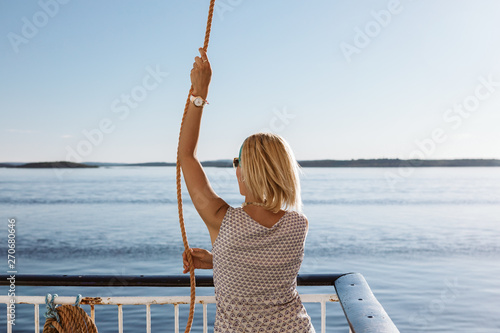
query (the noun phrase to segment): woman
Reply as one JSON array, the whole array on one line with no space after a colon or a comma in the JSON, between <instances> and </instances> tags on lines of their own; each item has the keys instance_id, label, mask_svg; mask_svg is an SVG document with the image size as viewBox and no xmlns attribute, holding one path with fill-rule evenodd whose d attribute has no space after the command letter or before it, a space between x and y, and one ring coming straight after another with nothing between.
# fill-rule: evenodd
<instances>
[{"instance_id":1,"label":"woman","mask_svg":"<svg viewBox=\"0 0 500 333\"><path fill-rule=\"evenodd\" d=\"M240 192L246 198L241 208L232 208L214 192L196 156L196 151L203 108L206 102L212 72L206 53L200 48L200 57L196 57L191 74L193 90L179 142L179 158L188 191L196 209L207 226L212 241L213 253L200 249L190 249L193 256L195 268L213 268L217 311L213 332L315 332L296 290L296 277L304 255L304 244L308 228L308 221L301 213L300 185L298 175L298 165L287 143L277 135L260 133L248 137L242 145L238 158L233 159ZM184 254L184 273L190 269Z\"/></svg>"}]
</instances>

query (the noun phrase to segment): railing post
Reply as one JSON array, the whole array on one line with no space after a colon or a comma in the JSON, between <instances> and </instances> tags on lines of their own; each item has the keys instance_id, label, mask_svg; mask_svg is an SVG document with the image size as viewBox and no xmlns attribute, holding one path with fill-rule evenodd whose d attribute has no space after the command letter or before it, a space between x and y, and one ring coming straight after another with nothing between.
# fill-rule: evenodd
<instances>
[{"instance_id":1,"label":"railing post","mask_svg":"<svg viewBox=\"0 0 500 333\"><path fill-rule=\"evenodd\" d=\"M7 327L7 333L12 333L12 327L9 314L9 308L7 305L6 309L7 313L6 311Z\"/></svg>"},{"instance_id":2,"label":"railing post","mask_svg":"<svg viewBox=\"0 0 500 333\"><path fill-rule=\"evenodd\" d=\"M177 304L175 304L174 307L175 325L175 333L179 333L179 305Z\"/></svg>"},{"instance_id":3,"label":"railing post","mask_svg":"<svg viewBox=\"0 0 500 333\"><path fill-rule=\"evenodd\" d=\"M34 313L35 319L34 317L35 323L35 332L38 333L40 332L39 325L39 306L40 305L36 304L34 306Z\"/></svg>"},{"instance_id":4,"label":"railing post","mask_svg":"<svg viewBox=\"0 0 500 333\"><path fill-rule=\"evenodd\" d=\"M119 333L123 333L123 311L122 306L120 303L118 306L118 323L119 327L118 329Z\"/></svg>"},{"instance_id":5,"label":"railing post","mask_svg":"<svg viewBox=\"0 0 500 333\"><path fill-rule=\"evenodd\" d=\"M148 304L146 305L147 327L147 333L151 333L151 308L150 304Z\"/></svg>"},{"instance_id":6,"label":"railing post","mask_svg":"<svg viewBox=\"0 0 500 333\"><path fill-rule=\"evenodd\" d=\"M326 333L326 301L323 300L321 303L321 333Z\"/></svg>"},{"instance_id":7,"label":"railing post","mask_svg":"<svg viewBox=\"0 0 500 333\"><path fill-rule=\"evenodd\" d=\"M208 326L207 309L207 305L204 301L203 303L203 333L207 333L208 331Z\"/></svg>"}]
</instances>

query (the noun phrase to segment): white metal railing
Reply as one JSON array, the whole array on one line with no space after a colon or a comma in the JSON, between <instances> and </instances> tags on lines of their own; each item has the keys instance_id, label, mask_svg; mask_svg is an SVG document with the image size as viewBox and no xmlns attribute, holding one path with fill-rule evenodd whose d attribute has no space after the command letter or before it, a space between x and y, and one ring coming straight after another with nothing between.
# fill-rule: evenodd
<instances>
[{"instance_id":1,"label":"white metal railing","mask_svg":"<svg viewBox=\"0 0 500 333\"><path fill-rule=\"evenodd\" d=\"M379 332L390 333L399 333L399 331L389 316L373 294L364 277L358 273L344 273L340 274L307 274L297 275L297 286L327 286L334 287L336 294L332 295L300 295L303 303L321 303L321 332L326 333L326 302L339 302L349 325L350 332L359 333ZM38 286L51 286L106 287L190 287L190 276L169 275L163 276L124 275L120 276L100 275L15 275L15 285ZM175 326L175 331L178 332L179 326L179 304L188 304L190 299L187 295L178 297L111 297L107 298L95 297L86 297L81 300L81 304L87 304L91 306L91 317L95 318L95 305L113 305L118 306L119 331L123 332L123 305L145 305L147 314L147 332L151 332L151 304L174 304ZM16 298L16 303L34 304L35 310L35 322L36 332L39 333L39 305L45 303L45 298L40 296L22 296ZM197 302L203 305L204 332L207 332L207 315L206 304L215 303L215 296L197 297ZM201 275L196 277L196 285L200 287L213 287L213 276ZM10 310L9 305L11 296L0 296L0 304L7 304L7 325L8 333L12 332L9 319ZM72 304L76 301L76 297L60 297L56 299L56 304ZM0 275L0 286L12 286L11 275Z\"/></svg>"},{"instance_id":2,"label":"white metal railing","mask_svg":"<svg viewBox=\"0 0 500 333\"><path fill-rule=\"evenodd\" d=\"M123 333L123 305L146 305L146 332L151 333L151 304L157 305L174 304L175 333L179 333L179 304L189 304L190 300L190 296L158 297L145 297L136 296L132 297L83 297L80 304L85 305L90 305L91 310L90 316L95 322L95 305L114 305L118 307L118 332ZM326 333L326 302L338 302L339 300L336 294L304 294L300 296L303 303L320 303L321 307L321 332ZM39 310L39 304L45 305L45 296L16 296L16 304L30 304L34 305L34 328L36 333L40 333ZM215 296L198 296L195 303L202 304L203 308L203 333L208 332L207 304L215 304ZM76 297L62 297L55 297L54 304L60 305L75 304ZM11 297L7 296L0 296L0 304L10 304ZM12 333L12 327L11 322L7 320L7 333ZM7 306L7 319L9 318L9 309Z\"/></svg>"}]
</instances>

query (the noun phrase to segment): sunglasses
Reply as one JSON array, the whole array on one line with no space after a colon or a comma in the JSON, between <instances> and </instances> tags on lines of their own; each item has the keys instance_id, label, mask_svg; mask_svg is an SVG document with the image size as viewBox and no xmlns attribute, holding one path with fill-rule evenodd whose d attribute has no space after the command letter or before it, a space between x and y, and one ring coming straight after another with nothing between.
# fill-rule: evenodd
<instances>
[{"instance_id":1,"label":"sunglasses","mask_svg":"<svg viewBox=\"0 0 500 333\"><path fill-rule=\"evenodd\" d=\"M239 157L237 157L233 159L233 167L236 168L240 165L240 162Z\"/></svg>"}]
</instances>

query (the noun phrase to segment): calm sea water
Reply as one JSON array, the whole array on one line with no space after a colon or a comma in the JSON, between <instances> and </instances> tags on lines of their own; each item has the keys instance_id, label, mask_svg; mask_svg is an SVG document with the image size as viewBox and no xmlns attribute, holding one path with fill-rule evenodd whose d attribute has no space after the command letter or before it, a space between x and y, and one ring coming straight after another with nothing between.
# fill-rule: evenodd
<instances>
[{"instance_id":1,"label":"calm sea water","mask_svg":"<svg viewBox=\"0 0 500 333\"><path fill-rule=\"evenodd\" d=\"M500 332L500 168L417 168L407 177L400 176L397 169L370 168L362 169L350 168L318 169L306 168L302 180L304 211L311 223L301 273L320 273L359 272L363 274L373 291L401 332ZM16 253L18 274L180 274L182 269L181 254L183 248L178 224L174 168L119 167L60 171L37 169L0 169L0 210L4 227L0 227L0 250L7 252L7 218L17 218ZM166 295L188 295L189 289L153 288L100 288L26 287L18 286L17 295L44 295L49 292L70 296L80 293L85 296ZM231 205L238 206L242 201L232 169L206 168L207 173L215 190ZM185 216L190 246L211 248L208 233L184 190ZM153 307L153 332L173 332L173 308L166 306ZM145 332L145 310L133 307L125 307L126 332ZM327 332L349 332L339 304L330 304L327 309ZM116 308L96 311L99 332L113 332L117 331ZM18 305L15 332L32 332L33 308ZM319 308L307 305L307 309L319 331ZM333 293L328 288L302 287L300 292ZM199 308L192 332L200 332L202 323ZM214 290L198 288L197 294L210 294ZM5 315L0 315L0 327L5 327ZM5 274L7 270L7 258L1 265ZM0 306L0 313L5 313L5 306ZM213 306L208 313L214 315ZM211 274L210 270L199 274ZM0 291L5 294L5 286Z\"/></svg>"}]
</instances>

